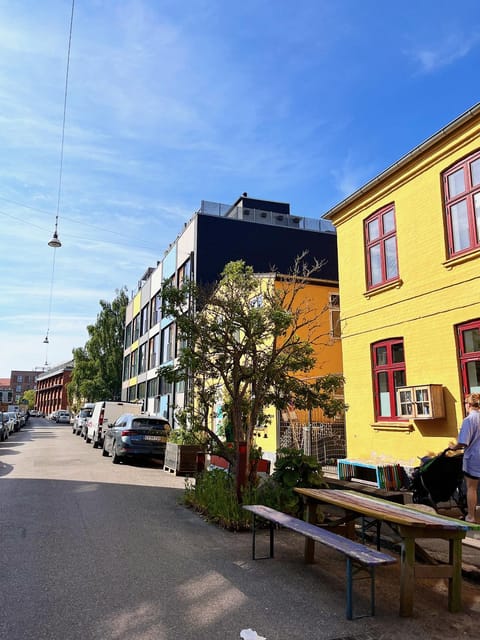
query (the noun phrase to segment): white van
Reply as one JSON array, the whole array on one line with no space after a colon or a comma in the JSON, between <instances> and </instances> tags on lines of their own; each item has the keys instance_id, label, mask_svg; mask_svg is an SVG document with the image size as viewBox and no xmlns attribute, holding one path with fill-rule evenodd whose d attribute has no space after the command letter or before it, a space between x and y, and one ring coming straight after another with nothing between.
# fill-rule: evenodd
<instances>
[{"instance_id":1,"label":"white van","mask_svg":"<svg viewBox=\"0 0 480 640\"><path fill-rule=\"evenodd\" d=\"M137 415L142 413L143 403L133 403L117 401L102 401L95 403L92 415L88 420L86 435L86 443L92 442L94 448L97 448L103 444L104 431L111 425L124 413L129 413Z\"/></svg>"}]
</instances>

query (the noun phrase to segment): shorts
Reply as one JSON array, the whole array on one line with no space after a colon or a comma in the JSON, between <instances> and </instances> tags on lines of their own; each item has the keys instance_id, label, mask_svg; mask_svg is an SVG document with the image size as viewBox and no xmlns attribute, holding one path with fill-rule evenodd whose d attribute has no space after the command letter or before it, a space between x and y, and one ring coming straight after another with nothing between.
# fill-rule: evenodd
<instances>
[{"instance_id":1,"label":"shorts","mask_svg":"<svg viewBox=\"0 0 480 640\"><path fill-rule=\"evenodd\" d=\"M470 474L465 471L463 472L465 477L476 480L480 480L480 477Z\"/></svg>"}]
</instances>

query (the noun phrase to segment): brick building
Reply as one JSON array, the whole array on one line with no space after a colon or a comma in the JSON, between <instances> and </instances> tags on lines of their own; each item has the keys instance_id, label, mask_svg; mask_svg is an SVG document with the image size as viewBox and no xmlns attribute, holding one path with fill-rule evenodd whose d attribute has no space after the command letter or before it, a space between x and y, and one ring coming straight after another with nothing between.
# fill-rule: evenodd
<instances>
[{"instance_id":1,"label":"brick building","mask_svg":"<svg viewBox=\"0 0 480 640\"><path fill-rule=\"evenodd\" d=\"M74 365L72 359L38 375L36 381L36 410L41 412L46 415L54 411L62 409L68 409L67 386L71 379Z\"/></svg>"}]
</instances>

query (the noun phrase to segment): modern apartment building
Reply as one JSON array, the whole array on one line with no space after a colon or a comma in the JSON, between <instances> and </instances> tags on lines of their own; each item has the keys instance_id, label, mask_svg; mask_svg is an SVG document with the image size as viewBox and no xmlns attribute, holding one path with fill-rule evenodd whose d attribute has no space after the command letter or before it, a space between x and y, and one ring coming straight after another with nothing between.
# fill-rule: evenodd
<instances>
[{"instance_id":1,"label":"modern apartment building","mask_svg":"<svg viewBox=\"0 0 480 640\"><path fill-rule=\"evenodd\" d=\"M173 422L175 407L183 406L185 395L184 382L173 387L157 376L158 365L174 362L178 348L175 326L171 318L162 316L161 293L162 282L170 279L180 286L188 277L205 284L215 282L228 262L241 259L258 273L288 273L296 257L307 250L309 259L323 261L324 265L319 277L329 284L333 292L337 292L337 261L336 238L334 227L328 221L291 215L289 204L255 199L243 194L232 206L203 201L200 208L185 225L181 233L170 244L155 268L148 268L139 281L138 288L127 307L123 375L122 399L127 401L142 400L146 410L163 415Z\"/></svg>"}]
</instances>

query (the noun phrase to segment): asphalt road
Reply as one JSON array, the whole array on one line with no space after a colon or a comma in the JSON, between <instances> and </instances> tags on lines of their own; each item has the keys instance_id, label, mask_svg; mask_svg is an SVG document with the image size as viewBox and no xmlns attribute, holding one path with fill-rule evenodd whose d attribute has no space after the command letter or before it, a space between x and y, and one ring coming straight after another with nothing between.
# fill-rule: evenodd
<instances>
[{"instance_id":1,"label":"asphalt road","mask_svg":"<svg viewBox=\"0 0 480 640\"><path fill-rule=\"evenodd\" d=\"M462 638L470 634L467 622L479 620L475 607L464 614L451 615L445 611L446 597L441 588L421 592L414 620L398 618L398 568L383 568L377 580L377 616L348 622L345 618L345 567L343 558L332 552L321 553L321 562L310 567L303 564L302 541L283 531L278 537L275 560L251 561L251 535L230 533L209 524L179 503L185 481L153 465L115 465L71 432L71 427L32 417L27 427L0 446L0 640L223 640L240 638L242 630L252 629L268 640L316 640L410 638ZM358 584L356 605L366 611L368 584Z\"/></svg>"}]
</instances>

